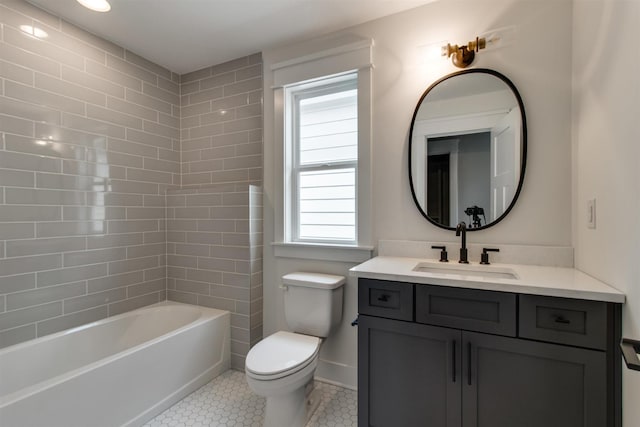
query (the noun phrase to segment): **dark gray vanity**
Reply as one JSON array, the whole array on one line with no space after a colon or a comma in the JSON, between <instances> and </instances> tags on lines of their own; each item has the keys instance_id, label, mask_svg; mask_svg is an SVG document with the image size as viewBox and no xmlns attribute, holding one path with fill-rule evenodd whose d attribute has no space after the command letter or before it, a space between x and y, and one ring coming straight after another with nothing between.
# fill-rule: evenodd
<instances>
[{"instance_id":1,"label":"dark gray vanity","mask_svg":"<svg viewBox=\"0 0 640 427\"><path fill-rule=\"evenodd\" d=\"M621 303L534 295L365 278L358 276L358 426L383 427L621 427L621 359L618 347L621 336Z\"/></svg>"},{"instance_id":2,"label":"dark gray vanity","mask_svg":"<svg viewBox=\"0 0 640 427\"><path fill-rule=\"evenodd\" d=\"M358 280L358 425L367 427L621 427L621 305L625 300L624 294L571 267L573 252L562 262L547 255L558 248L499 245L473 247L468 257L466 232L492 228L509 214L522 190L527 150L526 120L523 101L514 84L505 76L493 70L473 69L447 75L430 86L421 97L413 114L409 142L409 179L412 196L421 214L434 226L455 231L461 237L460 258L447 262L445 242L407 242L379 244L378 256L349 270ZM440 261L431 259L434 249L441 249ZM488 251L496 253L489 264Z\"/></svg>"}]
</instances>

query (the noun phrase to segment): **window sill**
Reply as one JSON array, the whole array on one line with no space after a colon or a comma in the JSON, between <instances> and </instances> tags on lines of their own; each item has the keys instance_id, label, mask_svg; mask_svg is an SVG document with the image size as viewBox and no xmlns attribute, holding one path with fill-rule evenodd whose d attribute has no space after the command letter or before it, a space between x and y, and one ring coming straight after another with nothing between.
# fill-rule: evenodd
<instances>
[{"instance_id":1,"label":"window sill","mask_svg":"<svg viewBox=\"0 0 640 427\"><path fill-rule=\"evenodd\" d=\"M320 260L329 261L352 262L364 262L372 257L373 246L348 246L324 244L297 243L285 242L271 242L276 257Z\"/></svg>"}]
</instances>

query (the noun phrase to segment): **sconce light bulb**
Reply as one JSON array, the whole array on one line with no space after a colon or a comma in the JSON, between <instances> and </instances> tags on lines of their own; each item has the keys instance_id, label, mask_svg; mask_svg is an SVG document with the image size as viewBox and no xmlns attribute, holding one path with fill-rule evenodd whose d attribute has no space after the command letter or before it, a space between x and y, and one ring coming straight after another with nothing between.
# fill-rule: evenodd
<instances>
[{"instance_id":1,"label":"sconce light bulb","mask_svg":"<svg viewBox=\"0 0 640 427\"><path fill-rule=\"evenodd\" d=\"M459 47L458 45L452 45L448 43L446 46L442 46L442 56L446 57L450 57L454 54L458 52L460 48Z\"/></svg>"},{"instance_id":2,"label":"sconce light bulb","mask_svg":"<svg viewBox=\"0 0 640 427\"><path fill-rule=\"evenodd\" d=\"M429 63L433 61L437 61L441 58L447 56L446 49L447 40L442 40L437 42L424 45L418 47L421 60L426 63Z\"/></svg>"},{"instance_id":3,"label":"sconce light bulb","mask_svg":"<svg viewBox=\"0 0 640 427\"><path fill-rule=\"evenodd\" d=\"M486 40L486 44L488 47L496 45L501 42L501 37L497 35L492 36L494 37L488 38Z\"/></svg>"},{"instance_id":4,"label":"sconce light bulb","mask_svg":"<svg viewBox=\"0 0 640 427\"><path fill-rule=\"evenodd\" d=\"M494 28L487 31L478 36L486 40L486 49L493 49L502 48L507 46L516 44L517 38L518 28L515 26L507 26L509 27Z\"/></svg>"}]
</instances>

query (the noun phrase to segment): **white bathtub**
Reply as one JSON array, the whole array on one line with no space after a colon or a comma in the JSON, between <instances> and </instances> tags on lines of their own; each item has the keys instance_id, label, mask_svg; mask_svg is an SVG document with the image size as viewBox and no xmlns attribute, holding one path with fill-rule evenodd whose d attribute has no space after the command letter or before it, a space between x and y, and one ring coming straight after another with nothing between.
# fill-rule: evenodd
<instances>
[{"instance_id":1,"label":"white bathtub","mask_svg":"<svg viewBox=\"0 0 640 427\"><path fill-rule=\"evenodd\" d=\"M25 427L30 426L59 427L139 426L230 367L230 313L225 311L171 302L163 302L86 325L16 345L0 350L0 427Z\"/></svg>"}]
</instances>

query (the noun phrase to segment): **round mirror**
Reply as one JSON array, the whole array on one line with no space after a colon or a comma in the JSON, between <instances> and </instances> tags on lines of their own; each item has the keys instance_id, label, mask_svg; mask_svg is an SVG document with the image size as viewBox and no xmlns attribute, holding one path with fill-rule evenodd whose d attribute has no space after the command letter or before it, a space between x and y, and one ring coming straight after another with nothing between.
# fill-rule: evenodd
<instances>
[{"instance_id":1,"label":"round mirror","mask_svg":"<svg viewBox=\"0 0 640 427\"><path fill-rule=\"evenodd\" d=\"M464 221L468 230L483 229L495 224L505 217L514 205L522 186L525 168L527 144L526 120L522 100L516 88L508 78L496 71L485 69L472 69L451 74L437 81L425 91L416 107L411 124L409 152L409 176L413 198L422 215L435 225L448 229L454 229L458 223Z\"/></svg>"}]
</instances>

